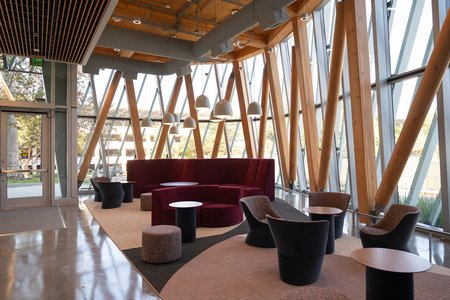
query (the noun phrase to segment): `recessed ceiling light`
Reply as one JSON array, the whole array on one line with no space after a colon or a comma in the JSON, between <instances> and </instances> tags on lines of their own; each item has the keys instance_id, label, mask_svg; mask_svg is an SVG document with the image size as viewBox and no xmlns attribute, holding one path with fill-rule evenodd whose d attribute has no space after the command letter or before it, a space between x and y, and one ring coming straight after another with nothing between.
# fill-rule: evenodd
<instances>
[{"instance_id":1,"label":"recessed ceiling light","mask_svg":"<svg viewBox=\"0 0 450 300\"><path fill-rule=\"evenodd\" d=\"M137 25L140 25L142 23L140 19L138 18L137 18L133 20L133 23Z\"/></svg>"},{"instance_id":2,"label":"recessed ceiling light","mask_svg":"<svg viewBox=\"0 0 450 300\"><path fill-rule=\"evenodd\" d=\"M300 20L305 21L307 21L309 16L307 15L309 14L303 13L300 15Z\"/></svg>"},{"instance_id":3,"label":"recessed ceiling light","mask_svg":"<svg viewBox=\"0 0 450 300\"><path fill-rule=\"evenodd\" d=\"M170 10L171 6L170 4L166 4L165 6L168 10L169 8Z\"/></svg>"},{"instance_id":4,"label":"recessed ceiling light","mask_svg":"<svg viewBox=\"0 0 450 300\"><path fill-rule=\"evenodd\" d=\"M232 15L236 14L238 11L237 9L233 9L231 12Z\"/></svg>"},{"instance_id":5,"label":"recessed ceiling light","mask_svg":"<svg viewBox=\"0 0 450 300\"><path fill-rule=\"evenodd\" d=\"M120 22L122 19L121 18L117 16L113 16L112 19L114 22Z\"/></svg>"}]
</instances>

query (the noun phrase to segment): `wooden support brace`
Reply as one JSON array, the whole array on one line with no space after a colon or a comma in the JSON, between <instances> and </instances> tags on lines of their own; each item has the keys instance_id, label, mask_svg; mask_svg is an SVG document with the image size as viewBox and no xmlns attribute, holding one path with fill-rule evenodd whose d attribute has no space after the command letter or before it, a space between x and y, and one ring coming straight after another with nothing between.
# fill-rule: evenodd
<instances>
[{"instance_id":1,"label":"wooden support brace","mask_svg":"<svg viewBox=\"0 0 450 300\"><path fill-rule=\"evenodd\" d=\"M90 141L79 170L77 178L78 182L78 186L80 186L84 180L87 174L91 160L93 156L96 147L101 134L113 99L120 81L121 77L121 71L116 71L114 75L109 88L103 104L99 113Z\"/></svg>"},{"instance_id":2,"label":"wooden support brace","mask_svg":"<svg viewBox=\"0 0 450 300\"><path fill-rule=\"evenodd\" d=\"M298 73L296 61L295 46L292 46L292 65L291 84L290 127L289 132L290 136L289 143L289 181L292 185L295 182L297 173L298 142L299 109L298 86L298 82L297 73Z\"/></svg>"},{"instance_id":3,"label":"wooden support brace","mask_svg":"<svg viewBox=\"0 0 450 300\"><path fill-rule=\"evenodd\" d=\"M318 190L323 191L326 187L329 174L331 154L334 149L332 149L335 127L338 104L344 59L346 38L345 32L344 13L344 6L343 2L336 2L336 16L334 29L334 35L330 68L330 74L328 88L328 94L326 102L326 107L324 125L322 135L322 147L321 152L318 185Z\"/></svg>"},{"instance_id":4,"label":"wooden support brace","mask_svg":"<svg viewBox=\"0 0 450 300\"><path fill-rule=\"evenodd\" d=\"M289 188L288 167L288 147L286 123L284 112L281 88L279 78L276 56L273 50L269 51L266 47L265 52L267 72L270 85L271 99L273 111L273 115L275 124L275 131L278 144L279 153L281 164L281 169L284 187Z\"/></svg>"},{"instance_id":5,"label":"wooden support brace","mask_svg":"<svg viewBox=\"0 0 450 300\"><path fill-rule=\"evenodd\" d=\"M235 77L236 87L238 98L242 125L245 144L247 156L249 158L255 158L256 149L255 142L253 134L253 122L249 121L247 114L247 108L249 104L247 87L246 80L243 69L242 62L237 61L233 61L233 72Z\"/></svg>"},{"instance_id":6,"label":"wooden support brace","mask_svg":"<svg viewBox=\"0 0 450 300\"><path fill-rule=\"evenodd\" d=\"M267 73L268 73L266 65L264 68L262 80L262 86L261 103L262 113L260 121L260 125L258 145L258 158L264 158L265 154L266 135L267 121L268 114L269 98L269 81Z\"/></svg>"},{"instance_id":7,"label":"wooden support brace","mask_svg":"<svg viewBox=\"0 0 450 300\"><path fill-rule=\"evenodd\" d=\"M143 140L141 130L137 105L134 86L133 79L125 79L125 82L127 94L129 108L134 141L137 159L145 159L145 152L143 144Z\"/></svg>"},{"instance_id":8,"label":"wooden support brace","mask_svg":"<svg viewBox=\"0 0 450 300\"><path fill-rule=\"evenodd\" d=\"M450 62L450 10L448 12L438 36L432 54L426 67L421 81L412 102L406 119L379 187L375 196L376 204L375 209L377 213L381 212L388 203L396 187L425 120L427 114L439 87Z\"/></svg>"},{"instance_id":9,"label":"wooden support brace","mask_svg":"<svg viewBox=\"0 0 450 300\"><path fill-rule=\"evenodd\" d=\"M356 176L358 196L358 208L360 212L367 213L373 210L375 193L377 184L374 139L374 129L371 90L367 27L366 16L365 1L355 0L347 0L344 2L348 57L352 118L356 172Z\"/></svg>"},{"instance_id":10,"label":"wooden support brace","mask_svg":"<svg viewBox=\"0 0 450 300\"><path fill-rule=\"evenodd\" d=\"M184 78L180 77L176 79L169 102L168 106L167 111L173 113L177 102L183 79ZM160 159L168 136L169 128L171 126L165 125L160 125L163 126L158 142L155 152L154 160L155 159Z\"/></svg>"},{"instance_id":11,"label":"wooden support brace","mask_svg":"<svg viewBox=\"0 0 450 300\"><path fill-rule=\"evenodd\" d=\"M190 74L184 76L186 89L188 100L190 112L191 117L195 120L196 124L196 128L193 131L194 140L197 158L204 158L203 150L202 145L199 125L197 113L195 106L195 99L192 82L192 78Z\"/></svg>"},{"instance_id":12,"label":"wooden support brace","mask_svg":"<svg viewBox=\"0 0 450 300\"><path fill-rule=\"evenodd\" d=\"M217 158L218 156L220 145L224 131L225 127L225 120L223 120L218 123L215 139L211 156L211 158ZM224 99L228 101L232 100L231 99L235 81L235 78L233 73L231 73L227 83L227 85Z\"/></svg>"},{"instance_id":13,"label":"wooden support brace","mask_svg":"<svg viewBox=\"0 0 450 300\"><path fill-rule=\"evenodd\" d=\"M317 187L319 170L319 162L320 156L317 130L317 126L315 106L311 72L307 32L306 23L295 17L293 20L293 29L295 45L296 64L297 74L299 82L300 97L302 106L302 115L304 131L306 153L307 157L310 188L311 191L317 191Z\"/></svg>"}]
</instances>

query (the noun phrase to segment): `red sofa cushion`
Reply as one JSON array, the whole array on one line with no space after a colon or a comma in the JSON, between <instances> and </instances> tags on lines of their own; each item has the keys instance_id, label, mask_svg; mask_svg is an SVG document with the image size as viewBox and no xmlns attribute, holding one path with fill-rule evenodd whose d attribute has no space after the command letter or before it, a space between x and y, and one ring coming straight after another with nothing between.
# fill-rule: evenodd
<instances>
[{"instance_id":1,"label":"red sofa cushion","mask_svg":"<svg viewBox=\"0 0 450 300\"><path fill-rule=\"evenodd\" d=\"M225 160L218 160L218 166L220 174L220 184L243 184L245 183L247 171L249 163L249 159L227 159Z\"/></svg>"},{"instance_id":2,"label":"red sofa cushion","mask_svg":"<svg viewBox=\"0 0 450 300\"><path fill-rule=\"evenodd\" d=\"M198 159L197 162L197 181L201 184L216 184L220 183L219 172L218 167L217 160L213 159Z\"/></svg>"},{"instance_id":3,"label":"red sofa cushion","mask_svg":"<svg viewBox=\"0 0 450 300\"><path fill-rule=\"evenodd\" d=\"M243 221L243 214L239 206L231 204L217 203L213 203L213 204L202 206L200 212L200 220L201 226L208 227L220 227L231 226L239 223Z\"/></svg>"}]
</instances>

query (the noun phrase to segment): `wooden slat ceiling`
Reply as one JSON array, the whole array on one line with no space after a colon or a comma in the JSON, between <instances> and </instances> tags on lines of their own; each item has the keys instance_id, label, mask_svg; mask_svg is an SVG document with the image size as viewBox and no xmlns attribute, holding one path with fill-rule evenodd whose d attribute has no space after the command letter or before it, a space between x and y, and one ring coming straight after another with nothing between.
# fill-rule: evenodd
<instances>
[{"instance_id":1,"label":"wooden slat ceiling","mask_svg":"<svg viewBox=\"0 0 450 300\"><path fill-rule=\"evenodd\" d=\"M87 53L90 43L111 0L0 0L0 53L30 57L40 57L49 60L80 64Z\"/></svg>"}]
</instances>

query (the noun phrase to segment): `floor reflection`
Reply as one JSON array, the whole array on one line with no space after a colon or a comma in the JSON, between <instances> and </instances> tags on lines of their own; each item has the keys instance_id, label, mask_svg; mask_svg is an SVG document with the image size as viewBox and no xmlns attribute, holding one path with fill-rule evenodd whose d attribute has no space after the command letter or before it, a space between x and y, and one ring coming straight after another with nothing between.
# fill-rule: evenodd
<instances>
[{"instance_id":1,"label":"floor reflection","mask_svg":"<svg viewBox=\"0 0 450 300\"><path fill-rule=\"evenodd\" d=\"M61 212L68 228L54 230L38 231L6 236L0 236L0 299L161 299L153 289L132 266L121 252L98 225L86 209L75 206L61 207Z\"/></svg>"}]
</instances>

